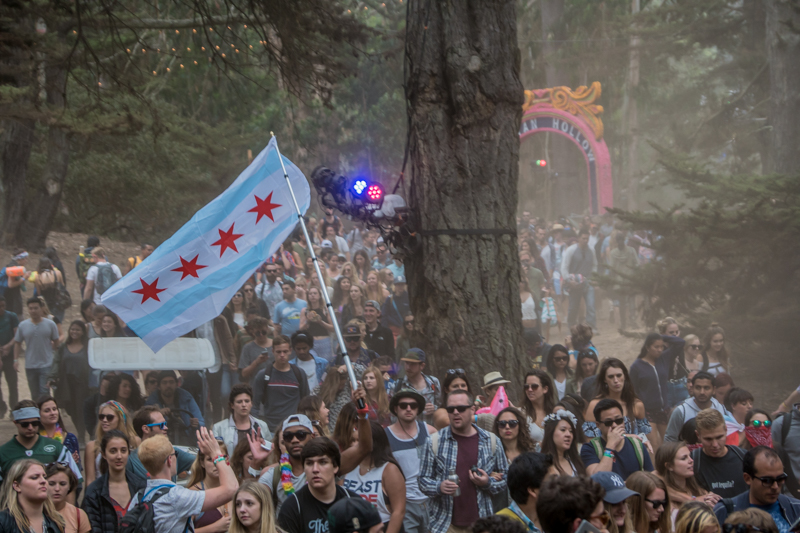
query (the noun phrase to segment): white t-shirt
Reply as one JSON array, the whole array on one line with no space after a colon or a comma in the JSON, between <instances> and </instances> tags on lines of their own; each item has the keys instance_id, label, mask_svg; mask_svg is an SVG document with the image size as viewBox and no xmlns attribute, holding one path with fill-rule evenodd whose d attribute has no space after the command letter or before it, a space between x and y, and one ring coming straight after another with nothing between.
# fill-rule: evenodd
<instances>
[{"instance_id":1,"label":"white t-shirt","mask_svg":"<svg viewBox=\"0 0 800 533\"><path fill-rule=\"evenodd\" d=\"M564 381L560 382L555 379L553 379L554 384L557 391L558 399L561 400L565 396L566 392L566 384L567 380L565 378Z\"/></svg>"},{"instance_id":2,"label":"white t-shirt","mask_svg":"<svg viewBox=\"0 0 800 533\"><path fill-rule=\"evenodd\" d=\"M316 367L316 363L313 358L307 361L303 361L298 357L295 362L295 363L300 369L304 371L307 377L308 381L309 390L313 390L319 383L317 378Z\"/></svg>"},{"instance_id":3,"label":"white t-shirt","mask_svg":"<svg viewBox=\"0 0 800 533\"><path fill-rule=\"evenodd\" d=\"M92 265L87 272L86 278L87 282L91 280L95 282L95 288L93 294L93 300L96 305L102 304L101 297L102 295L98 293L96 285L96 281L98 273L98 265ZM118 280L122 278L122 275L119 267L112 263L108 263L111 267Z\"/></svg>"},{"instance_id":4,"label":"white t-shirt","mask_svg":"<svg viewBox=\"0 0 800 533\"><path fill-rule=\"evenodd\" d=\"M169 491L155 502L154 507L155 529L156 533L175 533L194 532L194 525L191 517L201 513L205 497L205 491L195 491L184 488L175 484L170 481L161 479L148 479L145 491L145 499L149 500L159 487L166 486L172 487ZM138 497L134 496L129 503L128 510L132 509L138 502ZM191 521L187 530L187 521Z\"/></svg>"}]
</instances>

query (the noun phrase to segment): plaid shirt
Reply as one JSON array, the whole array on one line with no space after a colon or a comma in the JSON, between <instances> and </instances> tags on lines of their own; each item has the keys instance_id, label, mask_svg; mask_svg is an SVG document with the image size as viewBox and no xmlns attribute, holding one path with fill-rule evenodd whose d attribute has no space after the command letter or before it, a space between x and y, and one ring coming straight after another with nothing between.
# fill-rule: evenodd
<instances>
[{"instance_id":1,"label":"plaid shirt","mask_svg":"<svg viewBox=\"0 0 800 533\"><path fill-rule=\"evenodd\" d=\"M435 456L430 438L423 450L418 481L421 491L430 497L429 507L430 529L431 533L445 533L450 525L455 497L442 494L440 490L441 483L446 480L450 468L455 468L457 460L457 444L449 426L439 431L439 448ZM473 425L479 435L478 458L477 466L489 474L500 471L505 477L499 482L490 476L487 487L478 487L477 502L480 517L487 517L493 514L491 496L507 489L506 477L508 465L502 444L496 436ZM490 439L496 439L495 450L493 455Z\"/></svg>"}]
</instances>

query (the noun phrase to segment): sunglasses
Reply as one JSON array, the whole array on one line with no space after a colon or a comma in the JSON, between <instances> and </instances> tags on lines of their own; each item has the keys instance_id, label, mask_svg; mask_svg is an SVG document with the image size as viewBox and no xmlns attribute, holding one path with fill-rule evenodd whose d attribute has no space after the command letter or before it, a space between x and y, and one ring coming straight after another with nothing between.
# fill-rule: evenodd
<instances>
[{"instance_id":1,"label":"sunglasses","mask_svg":"<svg viewBox=\"0 0 800 533\"><path fill-rule=\"evenodd\" d=\"M159 423L156 423L146 424L146 427L153 427L153 428L157 427L162 431L167 429L167 422L163 422Z\"/></svg>"},{"instance_id":2,"label":"sunglasses","mask_svg":"<svg viewBox=\"0 0 800 533\"><path fill-rule=\"evenodd\" d=\"M666 506L667 502L667 500L666 499L662 500L652 500L645 498L645 501L649 502L653 507L654 509L658 509Z\"/></svg>"},{"instance_id":3,"label":"sunglasses","mask_svg":"<svg viewBox=\"0 0 800 533\"><path fill-rule=\"evenodd\" d=\"M101 421L113 421L116 417L116 415L112 414L98 414L98 420Z\"/></svg>"},{"instance_id":4,"label":"sunglasses","mask_svg":"<svg viewBox=\"0 0 800 533\"><path fill-rule=\"evenodd\" d=\"M696 349L697 350L701 349L701 345L699 344L696 345L692 344L693 345L689 345L688 348Z\"/></svg>"},{"instance_id":5,"label":"sunglasses","mask_svg":"<svg viewBox=\"0 0 800 533\"><path fill-rule=\"evenodd\" d=\"M758 427L763 427L767 428L771 427L772 423L772 421L768 420L761 422L763 421L757 420L753 420L752 423L753 427L760 428Z\"/></svg>"},{"instance_id":6,"label":"sunglasses","mask_svg":"<svg viewBox=\"0 0 800 533\"><path fill-rule=\"evenodd\" d=\"M558 357L554 357L553 360L555 362L564 362L568 361L568 356L556 356Z\"/></svg>"},{"instance_id":7,"label":"sunglasses","mask_svg":"<svg viewBox=\"0 0 800 533\"><path fill-rule=\"evenodd\" d=\"M460 368L455 368L457 369L448 369L447 372L448 375L465 375L465 371L464 370Z\"/></svg>"},{"instance_id":8,"label":"sunglasses","mask_svg":"<svg viewBox=\"0 0 800 533\"><path fill-rule=\"evenodd\" d=\"M254 335L260 336L264 336L268 334L268 331L266 330L259 330L254 332Z\"/></svg>"},{"instance_id":9,"label":"sunglasses","mask_svg":"<svg viewBox=\"0 0 800 533\"><path fill-rule=\"evenodd\" d=\"M540 384L534 384L525 384L524 387L525 390L537 390L540 386Z\"/></svg>"},{"instance_id":10,"label":"sunglasses","mask_svg":"<svg viewBox=\"0 0 800 533\"><path fill-rule=\"evenodd\" d=\"M361 338L360 336L352 336L348 337L345 337L345 341L348 342L358 342L362 339Z\"/></svg>"},{"instance_id":11,"label":"sunglasses","mask_svg":"<svg viewBox=\"0 0 800 533\"><path fill-rule=\"evenodd\" d=\"M611 427L614 425L624 425L625 420L623 420L625 419L621 417L619 418L602 421L603 424L607 427Z\"/></svg>"},{"instance_id":12,"label":"sunglasses","mask_svg":"<svg viewBox=\"0 0 800 533\"><path fill-rule=\"evenodd\" d=\"M304 440L313 433L303 430L293 432L283 432L283 438L284 442L290 442L296 438L297 440L302 442Z\"/></svg>"},{"instance_id":13,"label":"sunglasses","mask_svg":"<svg viewBox=\"0 0 800 533\"><path fill-rule=\"evenodd\" d=\"M252 289L245 289L244 291L245 293L254 292L254 290Z\"/></svg>"},{"instance_id":14,"label":"sunglasses","mask_svg":"<svg viewBox=\"0 0 800 533\"><path fill-rule=\"evenodd\" d=\"M275 269L271 269L273 270L266 270L266 273L270 274L269 273L273 274L277 273L277 270Z\"/></svg>"},{"instance_id":15,"label":"sunglasses","mask_svg":"<svg viewBox=\"0 0 800 533\"><path fill-rule=\"evenodd\" d=\"M467 405L461 405L457 406L448 406L444 409L446 409L447 413L452 414L456 411L460 412L458 413L463 413L467 410L471 408L473 406Z\"/></svg>"},{"instance_id":16,"label":"sunglasses","mask_svg":"<svg viewBox=\"0 0 800 533\"><path fill-rule=\"evenodd\" d=\"M763 486L767 488L772 487L772 485L776 483L780 486L784 484L789 476L785 473L784 473L776 477L768 476L762 477L752 476L762 482Z\"/></svg>"},{"instance_id":17,"label":"sunglasses","mask_svg":"<svg viewBox=\"0 0 800 533\"><path fill-rule=\"evenodd\" d=\"M37 421L29 421L27 422L17 422L17 424L23 428L30 428L31 426L35 427L39 427L41 422Z\"/></svg>"},{"instance_id":18,"label":"sunglasses","mask_svg":"<svg viewBox=\"0 0 800 533\"><path fill-rule=\"evenodd\" d=\"M404 321L404 323L406 326L415 324L413 320L410 321Z\"/></svg>"},{"instance_id":19,"label":"sunglasses","mask_svg":"<svg viewBox=\"0 0 800 533\"><path fill-rule=\"evenodd\" d=\"M398 402L398 407L402 410L410 409L414 409L418 407L417 403L415 402Z\"/></svg>"},{"instance_id":20,"label":"sunglasses","mask_svg":"<svg viewBox=\"0 0 800 533\"><path fill-rule=\"evenodd\" d=\"M507 427L514 428L518 427L520 421L516 420L503 420L501 421L497 421L497 424L499 428L505 428Z\"/></svg>"},{"instance_id":21,"label":"sunglasses","mask_svg":"<svg viewBox=\"0 0 800 533\"><path fill-rule=\"evenodd\" d=\"M603 528L607 526L611 518L609 512L604 510L601 514L593 516L590 516L590 520L596 519L600 521L603 525Z\"/></svg>"}]
</instances>

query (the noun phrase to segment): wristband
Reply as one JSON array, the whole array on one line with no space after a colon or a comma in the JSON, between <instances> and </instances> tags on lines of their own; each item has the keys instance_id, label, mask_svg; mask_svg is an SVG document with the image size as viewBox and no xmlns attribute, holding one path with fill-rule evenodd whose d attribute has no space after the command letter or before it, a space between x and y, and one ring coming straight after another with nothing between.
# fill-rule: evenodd
<instances>
[{"instance_id":1,"label":"wristband","mask_svg":"<svg viewBox=\"0 0 800 533\"><path fill-rule=\"evenodd\" d=\"M219 455L213 459L213 464L215 465L220 462L226 460L226 457L222 455Z\"/></svg>"},{"instance_id":2,"label":"wristband","mask_svg":"<svg viewBox=\"0 0 800 533\"><path fill-rule=\"evenodd\" d=\"M613 450L606 448L604 451L603 456L606 457L611 458L615 463L616 456L616 452Z\"/></svg>"},{"instance_id":3,"label":"wristband","mask_svg":"<svg viewBox=\"0 0 800 533\"><path fill-rule=\"evenodd\" d=\"M369 412L369 407L367 406L366 405L364 409L358 409L357 407L357 414L367 416Z\"/></svg>"}]
</instances>

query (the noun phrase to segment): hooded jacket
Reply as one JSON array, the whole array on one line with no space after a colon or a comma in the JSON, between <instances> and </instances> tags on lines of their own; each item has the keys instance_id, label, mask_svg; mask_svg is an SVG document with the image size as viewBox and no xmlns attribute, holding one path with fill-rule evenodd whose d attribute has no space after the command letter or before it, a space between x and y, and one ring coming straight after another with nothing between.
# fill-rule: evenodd
<instances>
[{"instance_id":1,"label":"hooded jacket","mask_svg":"<svg viewBox=\"0 0 800 533\"><path fill-rule=\"evenodd\" d=\"M670 417L666 433L664 439L667 442L674 442L678 441L681 430L684 424L688 421L693 419L702 409L698 407L693 397L690 397L674 409ZM718 411L725 417L732 417L731 413L717 400L712 397L710 407Z\"/></svg>"}]
</instances>

